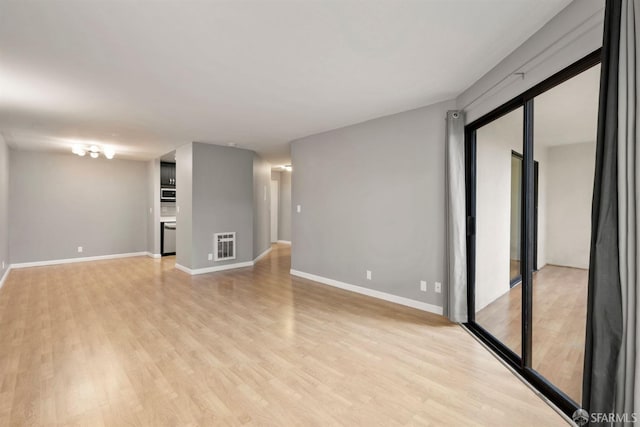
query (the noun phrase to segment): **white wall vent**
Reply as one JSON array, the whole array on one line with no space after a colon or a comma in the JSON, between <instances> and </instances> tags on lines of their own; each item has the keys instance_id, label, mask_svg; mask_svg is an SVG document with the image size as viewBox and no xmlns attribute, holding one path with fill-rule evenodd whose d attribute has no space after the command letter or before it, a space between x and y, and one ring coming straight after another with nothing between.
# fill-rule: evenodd
<instances>
[{"instance_id":1,"label":"white wall vent","mask_svg":"<svg viewBox=\"0 0 640 427\"><path fill-rule=\"evenodd\" d=\"M226 232L224 233L218 233L214 234L214 261L220 261L234 259L236 258L236 232Z\"/></svg>"}]
</instances>

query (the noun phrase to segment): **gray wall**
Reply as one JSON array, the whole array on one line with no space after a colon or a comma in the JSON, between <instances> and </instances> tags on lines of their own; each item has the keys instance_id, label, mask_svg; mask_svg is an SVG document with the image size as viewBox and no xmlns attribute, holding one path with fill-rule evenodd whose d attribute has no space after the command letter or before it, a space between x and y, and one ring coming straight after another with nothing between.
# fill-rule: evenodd
<instances>
[{"instance_id":1,"label":"gray wall","mask_svg":"<svg viewBox=\"0 0 640 427\"><path fill-rule=\"evenodd\" d=\"M221 265L252 261L254 248L253 243L253 163L254 151L193 142L193 188L192 201L193 205L192 218L193 241L191 258L192 262L192 269L206 268ZM213 252L213 243L214 233L236 231L237 252L236 259L216 262L207 260L208 254ZM183 174L178 163L178 177L182 178ZM178 181L178 198L182 188ZM181 205L179 217L183 215Z\"/></svg>"},{"instance_id":2,"label":"gray wall","mask_svg":"<svg viewBox=\"0 0 640 427\"><path fill-rule=\"evenodd\" d=\"M177 191L176 204L177 209L176 218L176 263L188 268L194 268L192 259L193 233L193 196L192 192L193 188L193 144L190 143L180 147L176 150L176 193Z\"/></svg>"},{"instance_id":3,"label":"gray wall","mask_svg":"<svg viewBox=\"0 0 640 427\"><path fill-rule=\"evenodd\" d=\"M304 138L292 143L292 161L294 169L292 187L292 205L302 205L301 213L292 213L292 269L440 306L443 296L434 292L434 281L445 282L444 265L444 151L446 110L454 107L453 102L446 102ZM428 292L420 292L419 280L428 281ZM372 270L372 281L366 280L366 270Z\"/></svg>"},{"instance_id":4,"label":"gray wall","mask_svg":"<svg viewBox=\"0 0 640 427\"><path fill-rule=\"evenodd\" d=\"M0 281L9 267L10 262L9 245L9 229L8 225L9 221L8 203L9 195L9 150L1 134L0 137ZM1 266L4 261L4 268Z\"/></svg>"},{"instance_id":5,"label":"gray wall","mask_svg":"<svg viewBox=\"0 0 640 427\"><path fill-rule=\"evenodd\" d=\"M254 153L253 166L253 258L255 258L270 248L270 221L271 217L270 206L270 192L271 168L270 164Z\"/></svg>"},{"instance_id":6,"label":"gray wall","mask_svg":"<svg viewBox=\"0 0 640 427\"><path fill-rule=\"evenodd\" d=\"M147 251L148 188L148 178L147 163L138 161L94 159L72 155L10 150L10 202L9 206L11 263L20 263ZM83 246L83 253L77 253L77 246Z\"/></svg>"},{"instance_id":7,"label":"gray wall","mask_svg":"<svg viewBox=\"0 0 640 427\"><path fill-rule=\"evenodd\" d=\"M291 241L291 189L292 173L287 171L282 171L280 174L279 186L278 219L278 239L280 240Z\"/></svg>"}]
</instances>

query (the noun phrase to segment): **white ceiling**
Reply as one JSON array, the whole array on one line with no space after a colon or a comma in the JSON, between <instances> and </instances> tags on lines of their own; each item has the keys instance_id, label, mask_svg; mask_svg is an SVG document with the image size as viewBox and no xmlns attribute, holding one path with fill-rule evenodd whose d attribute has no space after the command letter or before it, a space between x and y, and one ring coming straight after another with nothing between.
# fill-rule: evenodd
<instances>
[{"instance_id":1,"label":"white ceiling","mask_svg":"<svg viewBox=\"0 0 640 427\"><path fill-rule=\"evenodd\" d=\"M190 141L224 144L233 143L259 152L274 164L289 163L289 140L456 97L567 5L570 0L372 0L204 1L176 0L12 1L0 0L0 129L11 146L32 149L68 150L73 140L93 140L116 147L118 157L150 160Z\"/></svg>"}]
</instances>

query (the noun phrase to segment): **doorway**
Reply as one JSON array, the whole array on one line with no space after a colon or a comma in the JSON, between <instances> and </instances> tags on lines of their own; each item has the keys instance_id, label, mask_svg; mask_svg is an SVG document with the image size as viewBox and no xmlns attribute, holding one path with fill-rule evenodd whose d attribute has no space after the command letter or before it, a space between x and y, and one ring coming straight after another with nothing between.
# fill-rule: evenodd
<instances>
[{"instance_id":1,"label":"doorway","mask_svg":"<svg viewBox=\"0 0 640 427\"><path fill-rule=\"evenodd\" d=\"M522 200L523 188L522 186L523 158L522 154L512 150L511 167L510 229L510 254L509 271L510 287L514 287L522 281L521 269L521 253L522 229L521 225L522 211ZM538 189L539 161L535 160L534 163L534 262L534 271L538 270L537 262L538 232Z\"/></svg>"},{"instance_id":2,"label":"doorway","mask_svg":"<svg viewBox=\"0 0 640 427\"><path fill-rule=\"evenodd\" d=\"M271 237L271 243L276 243L278 240L278 219L279 211L278 207L279 205L279 180L271 180L271 204L270 208L271 228L270 239Z\"/></svg>"}]
</instances>

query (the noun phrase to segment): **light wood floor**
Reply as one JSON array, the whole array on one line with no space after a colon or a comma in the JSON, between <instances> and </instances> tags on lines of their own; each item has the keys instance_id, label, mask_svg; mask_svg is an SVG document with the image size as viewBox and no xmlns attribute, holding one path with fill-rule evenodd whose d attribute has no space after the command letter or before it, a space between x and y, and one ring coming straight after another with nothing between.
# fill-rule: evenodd
<instances>
[{"instance_id":1,"label":"light wood floor","mask_svg":"<svg viewBox=\"0 0 640 427\"><path fill-rule=\"evenodd\" d=\"M277 245L272 253L252 268L191 277L173 268L171 259L133 258L14 270L0 292L0 425L173 426L261 425L348 426L436 425L441 426L541 426L566 425L564 421L461 328L439 317L289 276L290 247Z\"/></svg>"},{"instance_id":2,"label":"light wood floor","mask_svg":"<svg viewBox=\"0 0 640 427\"><path fill-rule=\"evenodd\" d=\"M581 403L585 337L588 282L588 270L547 265L534 275L533 298L532 346L533 352L532 367L548 379L577 402ZM481 325L518 354L521 355L521 321L522 287L518 285L476 314L476 322Z\"/></svg>"}]
</instances>

